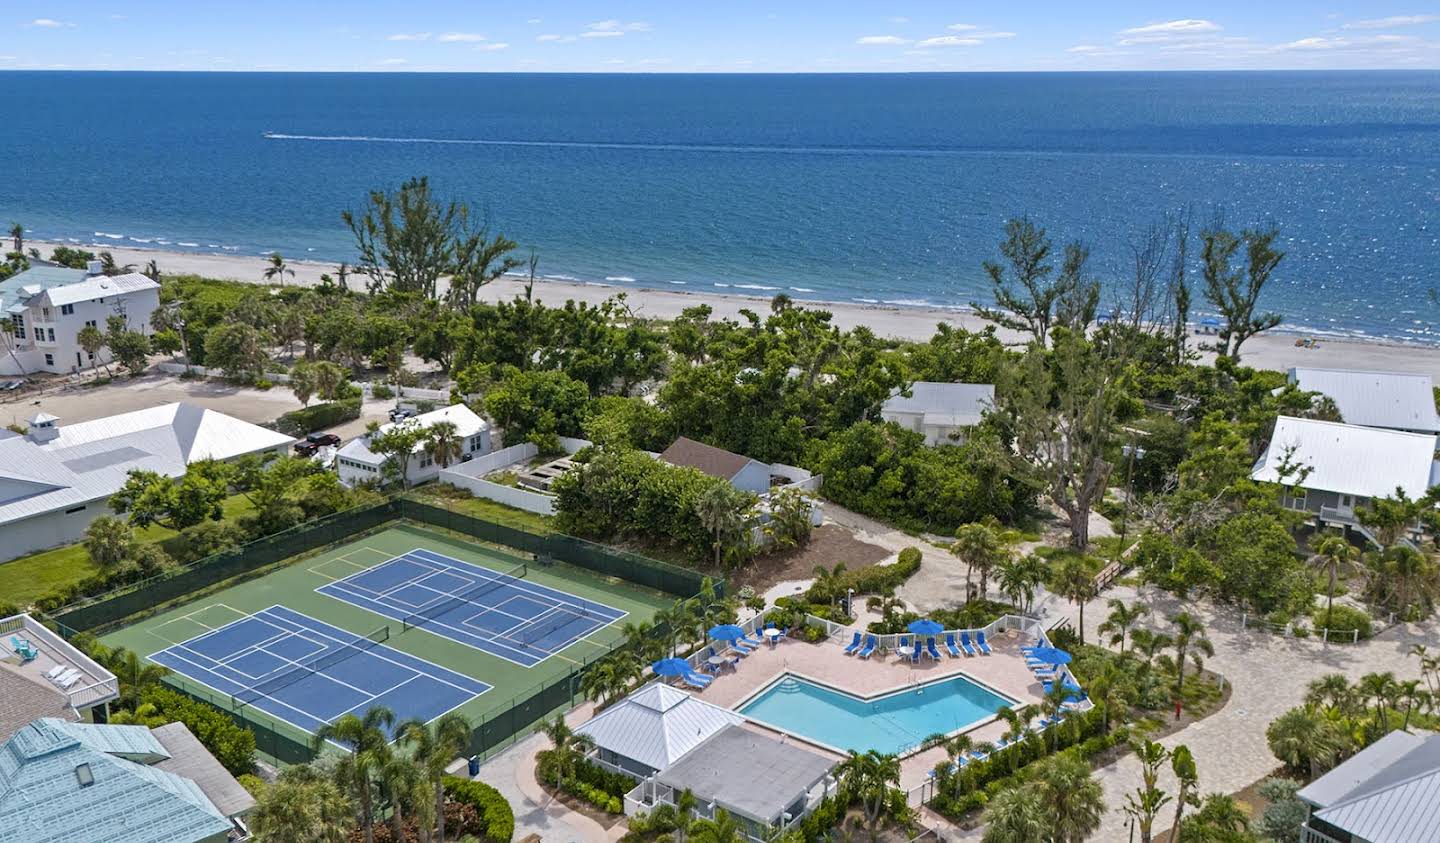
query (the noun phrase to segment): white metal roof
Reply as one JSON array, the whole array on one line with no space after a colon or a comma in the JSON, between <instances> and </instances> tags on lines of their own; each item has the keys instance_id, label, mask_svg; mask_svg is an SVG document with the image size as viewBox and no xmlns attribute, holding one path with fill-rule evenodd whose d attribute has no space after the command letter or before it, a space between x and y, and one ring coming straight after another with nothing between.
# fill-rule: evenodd
<instances>
[{"instance_id":1,"label":"white metal roof","mask_svg":"<svg viewBox=\"0 0 1440 843\"><path fill-rule=\"evenodd\" d=\"M173 403L91 421L59 426L56 438L39 443L21 435L0 440L0 524L104 498L119 490L131 469L151 470L170 476L181 476L189 463L209 458L224 460L290 444L292 438L197 405Z\"/></svg>"},{"instance_id":2,"label":"white metal roof","mask_svg":"<svg viewBox=\"0 0 1440 843\"><path fill-rule=\"evenodd\" d=\"M1440 417L1436 411L1432 378L1425 374L1328 369L1292 368L1289 372L1289 380L1305 391L1319 392L1333 399L1345 423L1366 426L1426 432L1440 432Z\"/></svg>"},{"instance_id":3,"label":"white metal roof","mask_svg":"<svg viewBox=\"0 0 1440 843\"><path fill-rule=\"evenodd\" d=\"M990 384L975 384L932 382L915 382L910 387L910 398L898 393L887 400L882 407L882 412L922 414L927 425L971 426L979 423L984 411L993 408L995 387Z\"/></svg>"},{"instance_id":4,"label":"white metal roof","mask_svg":"<svg viewBox=\"0 0 1440 843\"><path fill-rule=\"evenodd\" d=\"M451 405L407 420L401 424L417 424L424 429L443 421L448 421L455 425L457 438L466 438L487 429L490 425L462 403ZM337 457L374 465L382 464L385 458L368 449L368 435L355 438L338 450ZM378 428L380 434L396 428L397 423L386 423ZM416 443L414 452L418 453L424 449L425 443Z\"/></svg>"},{"instance_id":5,"label":"white metal roof","mask_svg":"<svg viewBox=\"0 0 1440 843\"><path fill-rule=\"evenodd\" d=\"M1289 463L1311 469L1301 486L1310 489L1377 498L1393 495L1398 487L1413 499L1422 496L1430 486L1437 436L1284 416L1277 418L1271 441L1251 473L1256 481L1298 483L1298 477L1280 478L1279 469L1288 456Z\"/></svg>"},{"instance_id":6,"label":"white metal roof","mask_svg":"<svg viewBox=\"0 0 1440 843\"><path fill-rule=\"evenodd\" d=\"M1426 732L1413 733L1397 730L1389 733L1297 792L1298 798L1319 808L1327 807L1345 798L1421 746L1431 735Z\"/></svg>"},{"instance_id":7,"label":"white metal roof","mask_svg":"<svg viewBox=\"0 0 1440 843\"><path fill-rule=\"evenodd\" d=\"M50 288L47 292L47 297L53 306L76 303L146 290L158 289L160 285L140 272L114 276L93 276L78 282Z\"/></svg>"},{"instance_id":8,"label":"white metal roof","mask_svg":"<svg viewBox=\"0 0 1440 843\"><path fill-rule=\"evenodd\" d=\"M796 743L788 743L734 724L724 728L673 765L657 775L657 781L678 791L690 790L701 803L714 803L730 811L763 823L774 823L783 811L827 776L838 762Z\"/></svg>"},{"instance_id":9,"label":"white metal roof","mask_svg":"<svg viewBox=\"0 0 1440 843\"><path fill-rule=\"evenodd\" d=\"M744 716L699 699L685 692L659 682L652 682L599 714L575 731L591 737L599 746L658 770L664 770L696 746L727 726L744 722Z\"/></svg>"},{"instance_id":10,"label":"white metal roof","mask_svg":"<svg viewBox=\"0 0 1440 843\"><path fill-rule=\"evenodd\" d=\"M1355 838L1380 843L1402 843L1435 839L1435 829L1440 826L1440 737L1429 734L1392 733L1299 792L1301 798L1317 806L1315 817L1351 833ZM1329 803L1318 801L1317 796L1322 799L1334 797Z\"/></svg>"}]
</instances>

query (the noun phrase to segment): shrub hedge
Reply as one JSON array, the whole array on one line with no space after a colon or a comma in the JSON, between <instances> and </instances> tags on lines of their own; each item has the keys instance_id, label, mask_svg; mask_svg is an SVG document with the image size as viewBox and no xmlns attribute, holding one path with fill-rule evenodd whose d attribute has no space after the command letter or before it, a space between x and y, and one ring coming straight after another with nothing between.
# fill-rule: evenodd
<instances>
[{"instance_id":1,"label":"shrub hedge","mask_svg":"<svg viewBox=\"0 0 1440 843\"><path fill-rule=\"evenodd\" d=\"M1333 633L1348 633L1356 630L1360 639L1370 638L1372 632L1372 620L1368 614L1361 610L1346 605L1336 605L1331 608L1328 618L1325 608L1317 608L1311 617L1315 633L1327 628Z\"/></svg>"},{"instance_id":2,"label":"shrub hedge","mask_svg":"<svg viewBox=\"0 0 1440 843\"><path fill-rule=\"evenodd\" d=\"M361 410L361 402L358 397L312 405L282 415L276 422L276 431L289 436L300 436L359 418Z\"/></svg>"},{"instance_id":3,"label":"shrub hedge","mask_svg":"<svg viewBox=\"0 0 1440 843\"><path fill-rule=\"evenodd\" d=\"M446 776L442 781L446 794L453 800L474 808L478 814L483 827L479 833L490 843L510 843L514 833L514 820L513 809L505 798L493 787L485 783L454 776Z\"/></svg>"},{"instance_id":4,"label":"shrub hedge","mask_svg":"<svg viewBox=\"0 0 1440 843\"><path fill-rule=\"evenodd\" d=\"M178 721L184 723L189 730L229 772L238 776L254 770L255 733L236 725L230 717L215 708L169 688L156 685L143 690L140 701L154 705L158 713L170 722Z\"/></svg>"}]
</instances>

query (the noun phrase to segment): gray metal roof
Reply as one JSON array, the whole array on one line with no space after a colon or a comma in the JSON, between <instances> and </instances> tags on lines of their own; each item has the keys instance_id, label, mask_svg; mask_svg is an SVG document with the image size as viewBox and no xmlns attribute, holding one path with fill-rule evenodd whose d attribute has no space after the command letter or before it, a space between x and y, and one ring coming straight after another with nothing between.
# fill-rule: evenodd
<instances>
[{"instance_id":1,"label":"gray metal roof","mask_svg":"<svg viewBox=\"0 0 1440 843\"><path fill-rule=\"evenodd\" d=\"M227 817L239 816L249 812L255 806L255 799L220 763L181 722L174 722L149 730L171 757L154 763L155 768L194 781L215 806Z\"/></svg>"},{"instance_id":2,"label":"gray metal roof","mask_svg":"<svg viewBox=\"0 0 1440 843\"><path fill-rule=\"evenodd\" d=\"M1278 471L1288 455L1290 463L1312 469L1301 485L1305 488L1375 498L1391 496L1399 486L1412 499L1421 497L1429 489L1437 436L1282 416L1277 419L1270 444L1252 471L1252 479L1263 482L1282 482ZM1291 476L1283 482L1297 483L1299 477Z\"/></svg>"},{"instance_id":3,"label":"gray metal roof","mask_svg":"<svg viewBox=\"0 0 1440 843\"><path fill-rule=\"evenodd\" d=\"M173 403L80 423L59 426L56 439L38 443L22 436L0 439L0 524L109 497L123 485L130 469L146 469L170 476L181 476L188 464L208 458L228 459L289 444L292 438L197 405Z\"/></svg>"},{"instance_id":4,"label":"gray metal roof","mask_svg":"<svg viewBox=\"0 0 1440 843\"><path fill-rule=\"evenodd\" d=\"M1319 808L1327 807L1339 801L1362 785L1373 780L1378 775L1420 746L1425 740L1429 733L1412 733L1398 730L1389 733L1297 792L1298 798Z\"/></svg>"},{"instance_id":5,"label":"gray metal roof","mask_svg":"<svg viewBox=\"0 0 1440 843\"><path fill-rule=\"evenodd\" d=\"M33 264L31 268L0 281L0 309L8 311L22 299L47 289L83 281L87 274L84 270L48 265Z\"/></svg>"},{"instance_id":6,"label":"gray metal roof","mask_svg":"<svg viewBox=\"0 0 1440 843\"><path fill-rule=\"evenodd\" d=\"M488 423L462 403L447 406L409 419L400 423L425 429L445 420L455 425L457 437L464 439L489 428ZM368 446L369 434L351 440L337 451L337 456L376 466L383 464L385 458L371 451ZM397 423L387 423L379 426L378 432L385 433L395 428ZM417 453L426 449L426 442L416 442L412 452Z\"/></svg>"},{"instance_id":7,"label":"gray metal roof","mask_svg":"<svg viewBox=\"0 0 1440 843\"><path fill-rule=\"evenodd\" d=\"M1291 368L1288 379L1305 391L1320 392L1334 400L1344 422L1364 426L1427 432L1440 432L1440 417L1436 410L1432 378L1424 374L1328 369Z\"/></svg>"},{"instance_id":8,"label":"gray metal roof","mask_svg":"<svg viewBox=\"0 0 1440 843\"><path fill-rule=\"evenodd\" d=\"M82 302L147 290L158 289L160 285L145 275L138 273L129 273L124 275L110 276L91 276L78 282L50 288L47 292L47 297L52 305L57 306Z\"/></svg>"},{"instance_id":9,"label":"gray metal roof","mask_svg":"<svg viewBox=\"0 0 1440 843\"><path fill-rule=\"evenodd\" d=\"M729 725L696 747L668 769L657 774L657 781L676 790L690 790L701 803L714 803L732 812L766 824L775 822L783 811L822 780L837 763L830 758L795 744L787 743L738 725Z\"/></svg>"},{"instance_id":10,"label":"gray metal roof","mask_svg":"<svg viewBox=\"0 0 1440 843\"><path fill-rule=\"evenodd\" d=\"M925 423L933 425L970 426L980 423L984 411L993 408L995 388L992 384L975 384L932 382L915 382L909 387L910 397L898 393L887 400L882 407L882 412L911 413L923 414Z\"/></svg>"},{"instance_id":11,"label":"gray metal roof","mask_svg":"<svg viewBox=\"0 0 1440 843\"><path fill-rule=\"evenodd\" d=\"M0 843L29 843L40 840L63 840L69 843L187 843L225 834L232 826L193 781L95 749L83 736L89 726L47 718L35 721L20 729L0 748ZM94 779L90 784L81 784L81 767Z\"/></svg>"},{"instance_id":12,"label":"gray metal roof","mask_svg":"<svg viewBox=\"0 0 1440 843\"><path fill-rule=\"evenodd\" d=\"M1411 841L1434 840L1440 825L1440 736L1425 732L1410 733L1395 730L1299 791L1296 796L1315 807L1316 817L1371 843L1407 843Z\"/></svg>"},{"instance_id":13,"label":"gray metal roof","mask_svg":"<svg viewBox=\"0 0 1440 843\"><path fill-rule=\"evenodd\" d=\"M737 713L704 701L685 692L659 682L652 682L594 717L575 731L591 737L598 746L639 762L657 770L664 770L696 746L727 726L744 722L745 718Z\"/></svg>"}]
</instances>

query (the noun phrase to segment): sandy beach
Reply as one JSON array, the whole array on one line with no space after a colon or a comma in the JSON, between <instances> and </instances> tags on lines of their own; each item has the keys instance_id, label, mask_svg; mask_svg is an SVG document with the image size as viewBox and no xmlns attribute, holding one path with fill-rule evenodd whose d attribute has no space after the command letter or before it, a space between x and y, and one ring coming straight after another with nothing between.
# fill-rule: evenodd
<instances>
[{"instance_id":1,"label":"sandy beach","mask_svg":"<svg viewBox=\"0 0 1440 843\"><path fill-rule=\"evenodd\" d=\"M1278 330L1248 340L1243 349L1243 363L1256 367L1282 370L1297 366L1425 373L1440 382L1440 347L1346 339L1322 338L1316 348L1296 347L1297 339L1305 335ZM536 281L536 298L555 306L571 299L594 304L623 292L636 315L653 318L671 318L696 305L709 304L717 317L736 317L742 309L764 311L771 297L649 289L624 285L567 282L541 278ZM852 302L804 301L807 305L825 308L833 313L834 323L845 329L863 325L882 336L919 340L929 337L941 322L977 331L986 324L974 314L947 309L860 304ZM267 263L264 257L204 254L118 247L96 244L85 248L111 251L118 263L142 267L153 258L163 274L189 274L254 283L269 283L262 276ZM336 264L296 260L288 262L296 275L285 283L306 286L317 284L322 274L334 272ZM493 301L512 298L524 290L519 278L505 278L485 288L482 298ZM57 244L29 242L46 254ZM363 284L363 277L354 276L351 284Z\"/></svg>"}]
</instances>

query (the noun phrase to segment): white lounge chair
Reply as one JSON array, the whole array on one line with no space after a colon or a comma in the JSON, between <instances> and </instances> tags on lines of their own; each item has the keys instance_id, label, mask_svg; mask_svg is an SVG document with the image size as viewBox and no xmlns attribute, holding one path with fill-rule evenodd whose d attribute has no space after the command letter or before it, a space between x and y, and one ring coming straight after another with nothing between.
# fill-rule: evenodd
<instances>
[{"instance_id":1,"label":"white lounge chair","mask_svg":"<svg viewBox=\"0 0 1440 843\"><path fill-rule=\"evenodd\" d=\"M46 679L53 681L66 670L66 666L62 664L57 664L44 674Z\"/></svg>"},{"instance_id":2,"label":"white lounge chair","mask_svg":"<svg viewBox=\"0 0 1440 843\"><path fill-rule=\"evenodd\" d=\"M58 684L63 689L67 690L72 686L77 683L83 674L77 670L71 675L67 674L67 678L66 678Z\"/></svg>"},{"instance_id":3,"label":"white lounge chair","mask_svg":"<svg viewBox=\"0 0 1440 843\"><path fill-rule=\"evenodd\" d=\"M60 675L53 680L58 686L65 687L66 682L72 683L81 674L78 669L71 668Z\"/></svg>"}]
</instances>

